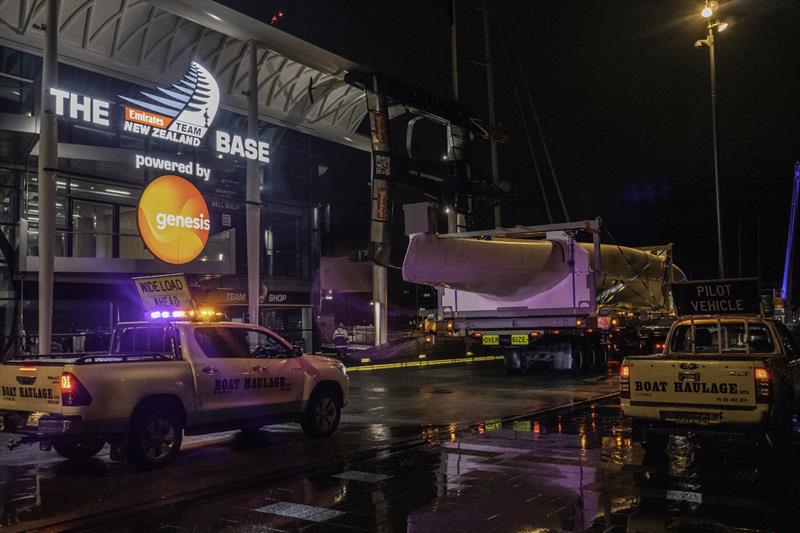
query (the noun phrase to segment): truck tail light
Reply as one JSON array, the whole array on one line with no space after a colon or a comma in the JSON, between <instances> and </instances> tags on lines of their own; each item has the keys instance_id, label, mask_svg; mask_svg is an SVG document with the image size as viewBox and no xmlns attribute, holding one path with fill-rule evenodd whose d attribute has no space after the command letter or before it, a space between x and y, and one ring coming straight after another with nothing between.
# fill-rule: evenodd
<instances>
[{"instance_id":1,"label":"truck tail light","mask_svg":"<svg viewBox=\"0 0 800 533\"><path fill-rule=\"evenodd\" d=\"M89 405L92 401L92 397L80 381L71 372L63 372L60 379L61 389L61 401L63 406L84 406Z\"/></svg>"},{"instance_id":2,"label":"truck tail light","mask_svg":"<svg viewBox=\"0 0 800 533\"><path fill-rule=\"evenodd\" d=\"M771 385L769 373L767 369L760 367L756 367L754 370L755 385L756 391L756 403L769 403L771 394Z\"/></svg>"},{"instance_id":3,"label":"truck tail light","mask_svg":"<svg viewBox=\"0 0 800 533\"><path fill-rule=\"evenodd\" d=\"M480 338L482 337L482 333L480 332L472 332L470 335L474 338Z\"/></svg>"},{"instance_id":4,"label":"truck tail light","mask_svg":"<svg viewBox=\"0 0 800 533\"><path fill-rule=\"evenodd\" d=\"M620 397L624 399L630 399L630 383L629 379L630 375L630 368L628 364L624 364L620 366Z\"/></svg>"}]
</instances>

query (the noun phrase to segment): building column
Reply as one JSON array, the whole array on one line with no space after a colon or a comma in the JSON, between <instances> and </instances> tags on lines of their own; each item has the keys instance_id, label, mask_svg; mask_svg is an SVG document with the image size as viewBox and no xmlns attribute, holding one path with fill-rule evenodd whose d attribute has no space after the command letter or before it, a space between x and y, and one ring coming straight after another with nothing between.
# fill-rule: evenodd
<instances>
[{"instance_id":1,"label":"building column","mask_svg":"<svg viewBox=\"0 0 800 533\"><path fill-rule=\"evenodd\" d=\"M301 307L302 332L305 348L306 353L313 353L314 349L313 344L313 307Z\"/></svg>"},{"instance_id":2,"label":"building column","mask_svg":"<svg viewBox=\"0 0 800 533\"><path fill-rule=\"evenodd\" d=\"M374 313L375 335L375 345L378 346L388 342L388 269L384 266L373 264L373 301Z\"/></svg>"},{"instance_id":3,"label":"building column","mask_svg":"<svg viewBox=\"0 0 800 533\"><path fill-rule=\"evenodd\" d=\"M39 233L38 309L39 354L50 353L52 334L53 295L54 275L55 217L56 173L52 170L58 166L57 131L57 117L52 106L53 100L49 94L49 89L57 85L58 50L57 52L59 0L46 0L46 22L42 69L39 138L38 179Z\"/></svg>"},{"instance_id":4,"label":"building column","mask_svg":"<svg viewBox=\"0 0 800 533\"><path fill-rule=\"evenodd\" d=\"M257 161L248 158L247 165L246 206L246 229L248 296L248 306L249 322L255 324L259 322L260 264L261 197L260 199L261 169ZM258 49L255 43L251 41L249 49L249 74L248 109L248 137L255 139L259 139L258 122L258 78L257 53Z\"/></svg>"}]
</instances>

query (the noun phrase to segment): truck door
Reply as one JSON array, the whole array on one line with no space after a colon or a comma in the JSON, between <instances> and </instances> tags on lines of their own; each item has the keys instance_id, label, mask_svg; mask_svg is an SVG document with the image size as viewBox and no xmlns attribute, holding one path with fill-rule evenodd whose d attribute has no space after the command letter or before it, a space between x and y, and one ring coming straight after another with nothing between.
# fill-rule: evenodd
<instances>
[{"instance_id":1,"label":"truck door","mask_svg":"<svg viewBox=\"0 0 800 533\"><path fill-rule=\"evenodd\" d=\"M251 398L255 405L268 405L269 412L277 413L297 410L302 397L304 377L303 369L297 358L292 354L291 347L274 335L267 331L253 328L247 330L248 345L251 355L254 359L252 368L255 373L249 382L244 383L251 391Z\"/></svg>"},{"instance_id":2,"label":"truck door","mask_svg":"<svg viewBox=\"0 0 800 533\"><path fill-rule=\"evenodd\" d=\"M285 352L269 344L263 331L239 326L200 326L195 328L194 335L200 353L194 359L199 398L203 406L204 420L208 423L223 422L265 416L265 404L276 404L291 401L294 377L290 377L292 365L286 366L292 360L284 358L292 352L281 344Z\"/></svg>"},{"instance_id":3,"label":"truck door","mask_svg":"<svg viewBox=\"0 0 800 533\"><path fill-rule=\"evenodd\" d=\"M193 335L198 349L191 350L195 373L199 400L202 405L202 420L206 423L215 423L248 418L252 416L251 410L253 405L249 390L245 388L245 382L254 376L254 362L249 352L246 329L234 326L215 326L197 326L194 330Z\"/></svg>"}]
</instances>

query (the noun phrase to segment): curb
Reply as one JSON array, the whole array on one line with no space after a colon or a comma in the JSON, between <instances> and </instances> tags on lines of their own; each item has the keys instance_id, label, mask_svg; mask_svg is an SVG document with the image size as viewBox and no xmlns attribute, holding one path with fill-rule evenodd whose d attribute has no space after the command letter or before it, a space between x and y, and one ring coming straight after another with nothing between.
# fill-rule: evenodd
<instances>
[{"instance_id":1,"label":"curb","mask_svg":"<svg viewBox=\"0 0 800 533\"><path fill-rule=\"evenodd\" d=\"M504 356L474 356L472 357L440 359L421 359L417 361L408 361L392 363L382 363L370 364L346 367L348 372L380 370L398 368L421 367L451 364L469 364L477 362L502 360Z\"/></svg>"}]
</instances>

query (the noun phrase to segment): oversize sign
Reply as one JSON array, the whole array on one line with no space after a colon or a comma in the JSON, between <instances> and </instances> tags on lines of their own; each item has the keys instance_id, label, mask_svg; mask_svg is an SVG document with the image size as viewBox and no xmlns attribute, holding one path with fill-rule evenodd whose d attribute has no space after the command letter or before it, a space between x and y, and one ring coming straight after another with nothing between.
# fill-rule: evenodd
<instances>
[{"instance_id":1,"label":"oversize sign","mask_svg":"<svg viewBox=\"0 0 800 533\"><path fill-rule=\"evenodd\" d=\"M183 310L192 308L192 298L185 277L181 274L170 275L139 277L133 278L136 288L144 307L147 311L156 310Z\"/></svg>"},{"instance_id":2,"label":"oversize sign","mask_svg":"<svg viewBox=\"0 0 800 533\"><path fill-rule=\"evenodd\" d=\"M58 88L50 88L49 92L54 101L55 113L60 116L93 124L97 126L112 127L126 132L194 147L199 147L218 111L220 100L219 86L209 71L197 62L191 62L187 71L180 81L167 87L158 87L152 92L142 91L135 97L117 95L122 101L118 111L112 111L113 103L99 98L82 95ZM218 130L212 138L214 150L219 153L241 157L265 163L269 163L269 143Z\"/></svg>"},{"instance_id":3,"label":"oversize sign","mask_svg":"<svg viewBox=\"0 0 800 533\"><path fill-rule=\"evenodd\" d=\"M691 315L750 314L761 314L758 280L754 278L734 279L706 280L676 283L671 286L676 310L680 316Z\"/></svg>"},{"instance_id":4,"label":"oversize sign","mask_svg":"<svg viewBox=\"0 0 800 533\"><path fill-rule=\"evenodd\" d=\"M172 264L182 264L192 261L201 253L207 242L211 228L208 208L202 195L194 185L184 178L174 175L165 175L156 179L145 188L140 199L138 209L138 224L140 234L146 246L157 258Z\"/></svg>"}]
</instances>

